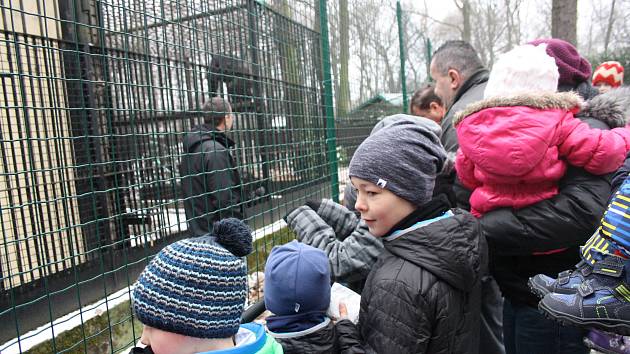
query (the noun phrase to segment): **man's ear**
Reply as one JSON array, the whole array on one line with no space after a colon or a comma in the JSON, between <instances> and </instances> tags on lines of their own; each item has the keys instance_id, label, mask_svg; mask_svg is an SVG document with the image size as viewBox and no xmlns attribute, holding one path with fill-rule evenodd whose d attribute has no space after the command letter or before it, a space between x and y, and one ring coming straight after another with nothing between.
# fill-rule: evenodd
<instances>
[{"instance_id":1,"label":"man's ear","mask_svg":"<svg viewBox=\"0 0 630 354\"><path fill-rule=\"evenodd\" d=\"M461 77L458 71L457 71L453 69L449 69L447 74L450 80L450 88L454 91L456 91L461 85Z\"/></svg>"}]
</instances>

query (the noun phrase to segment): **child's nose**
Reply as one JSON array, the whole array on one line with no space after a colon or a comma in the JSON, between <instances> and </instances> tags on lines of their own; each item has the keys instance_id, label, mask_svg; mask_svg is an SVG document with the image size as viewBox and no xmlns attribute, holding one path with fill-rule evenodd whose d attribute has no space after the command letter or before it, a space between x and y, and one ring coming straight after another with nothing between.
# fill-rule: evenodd
<instances>
[{"instance_id":1,"label":"child's nose","mask_svg":"<svg viewBox=\"0 0 630 354\"><path fill-rule=\"evenodd\" d=\"M358 197L355 203L355 208L356 210L361 212L366 210L366 205L361 198Z\"/></svg>"},{"instance_id":2,"label":"child's nose","mask_svg":"<svg viewBox=\"0 0 630 354\"><path fill-rule=\"evenodd\" d=\"M143 329L143 331L140 340L141 343L147 346L150 346L150 336L148 335L149 329L146 328L146 325Z\"/></svg>"}]
</instances>

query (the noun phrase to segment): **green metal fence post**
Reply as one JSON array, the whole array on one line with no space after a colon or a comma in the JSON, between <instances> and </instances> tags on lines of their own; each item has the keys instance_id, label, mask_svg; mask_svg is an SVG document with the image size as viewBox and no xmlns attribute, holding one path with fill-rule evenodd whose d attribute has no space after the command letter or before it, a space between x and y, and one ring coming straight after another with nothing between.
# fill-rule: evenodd
<instances>
[{"instance_id":1,"label":"green metal fence post","mask_svg":"<svg viewBox=\"0 0 630 354\"><path fill-rule=\"evenodd\" d=\"M320 0L320 19L321 41L323 68L324 102L326 119L327 145L327 153L331 179L332 197L333 201L339 201L339 189L338 166L336 151L336 141L335 122L333 106L333 96L329 42L327 14L327 0Z\"/></svg>"},{"instance_id":2,"label":"green metal fence post","mask_svg":"<svg viewBox=\"0 0 630 354\"><path fill-rule=\"evenodd\" d=\"M408 100L406 83L405 62L404 40L403 36L402 13L400 1L397 1L397 9L396 13L397 15L398 33L399 37L400 59L400 76L402 89L403 101L403 107L404 113L408 113Z\"/></svg>"}]
</instances>

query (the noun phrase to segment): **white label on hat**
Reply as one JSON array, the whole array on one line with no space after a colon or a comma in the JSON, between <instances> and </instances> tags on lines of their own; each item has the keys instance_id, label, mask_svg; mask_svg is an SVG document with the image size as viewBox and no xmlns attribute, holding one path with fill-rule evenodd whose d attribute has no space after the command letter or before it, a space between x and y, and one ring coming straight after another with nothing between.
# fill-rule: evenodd
<instances>
[{"instance_id":1,"label":"white label on hat","mask_svg":"<svg viewBox=\"0 0 630 354\"><path fill-rule=\"evenodd\" d=\"M298 303L295 304L295 309L294 309L296 313L299 312L300 306L300 304Z\"/></svg>"},{"instance_id":2,"label":"white label on hat","mask_svg":"<svg viewBox=\"0 0 630 354\"><path fill-rule=\"evenodd\" d=\"M376 184L377 184L377 186L381 188L385 188L385 187L387 183L388 182L384 180L379 178L379 179Z\"/></svg>"}]
</instances>

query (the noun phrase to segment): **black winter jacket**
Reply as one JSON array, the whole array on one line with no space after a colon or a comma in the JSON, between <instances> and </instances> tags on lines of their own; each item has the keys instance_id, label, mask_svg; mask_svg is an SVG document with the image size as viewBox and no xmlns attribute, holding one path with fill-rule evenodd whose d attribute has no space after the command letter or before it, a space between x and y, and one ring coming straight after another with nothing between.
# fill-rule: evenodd
<instances>
[{"instance_id":1,"label":"black winter jacket","mask_svg":"<svg viewBox=\"0 0 630 354\"><path fill-rule=\"evenodd\" d=\"M610 175L604 176L592 175L579 168L570 167L559 185L559 194L549 199L519 210L499 209L486 214L481 220L482 231L489 244L491 260L491 272L497 281L504 296L511 301L536 307L539 299L531 293L527 285L528 278L538 274L545 274L555 278L559 272L572 268L579 260L579 247L595 232L604 211L611 192ZM625 115L601 95L589 101L589 106L577 116L594 128L607 129L625 125ZM532 254L565 248L565 251L551 254Z\"/></svg>"},{"instance_id":2,"label":"black winter jacket","mask_svg":"<svg viewBox=\"0 0 630 354\"><path fill-rule=\"evenodd\" d=\"M359 323L357 327L347 320L340 321L337 325L341 353L471 353L477 352L479 339L481 275L487 261L485 240L479 235L479 225L476 219L467 212L454 208L454 215L437 220L425 226L415 225L402 231L402 236L390 241L384 239L385 250L368 276L361 300Z\"/></svg>"},{"instance_id":3,"label":"black winter jacket","mask_svg":"<svg viewBox=\"0 0 630 354\"><path fill-rule=\"evenodd\" d=\"M320 326L317 326L305 331L294 333L276 333L269 331L268 332L276 341L282 345L284 354L334 354L339 353L337 342L336 328L332 321L328 320Z\"/></svg>"},{"instance_id":4,"label":"black winter jacket","mask_svg":"<svg viewBox=\"0 0 630 354\"><path fill-rule=\"evenodd\" d=\"M207 125L201 125L192 129L192 132L185 136L183 144L184 151L180 167L181 184L185 210L190 232L194 235L198 236L206 234L211 231L213 222L225 217L235 217L240 219L244 216L241 201L241 180L230 150L236 144L222 132L214 131Z\"/></svg>"}]
</instances>

